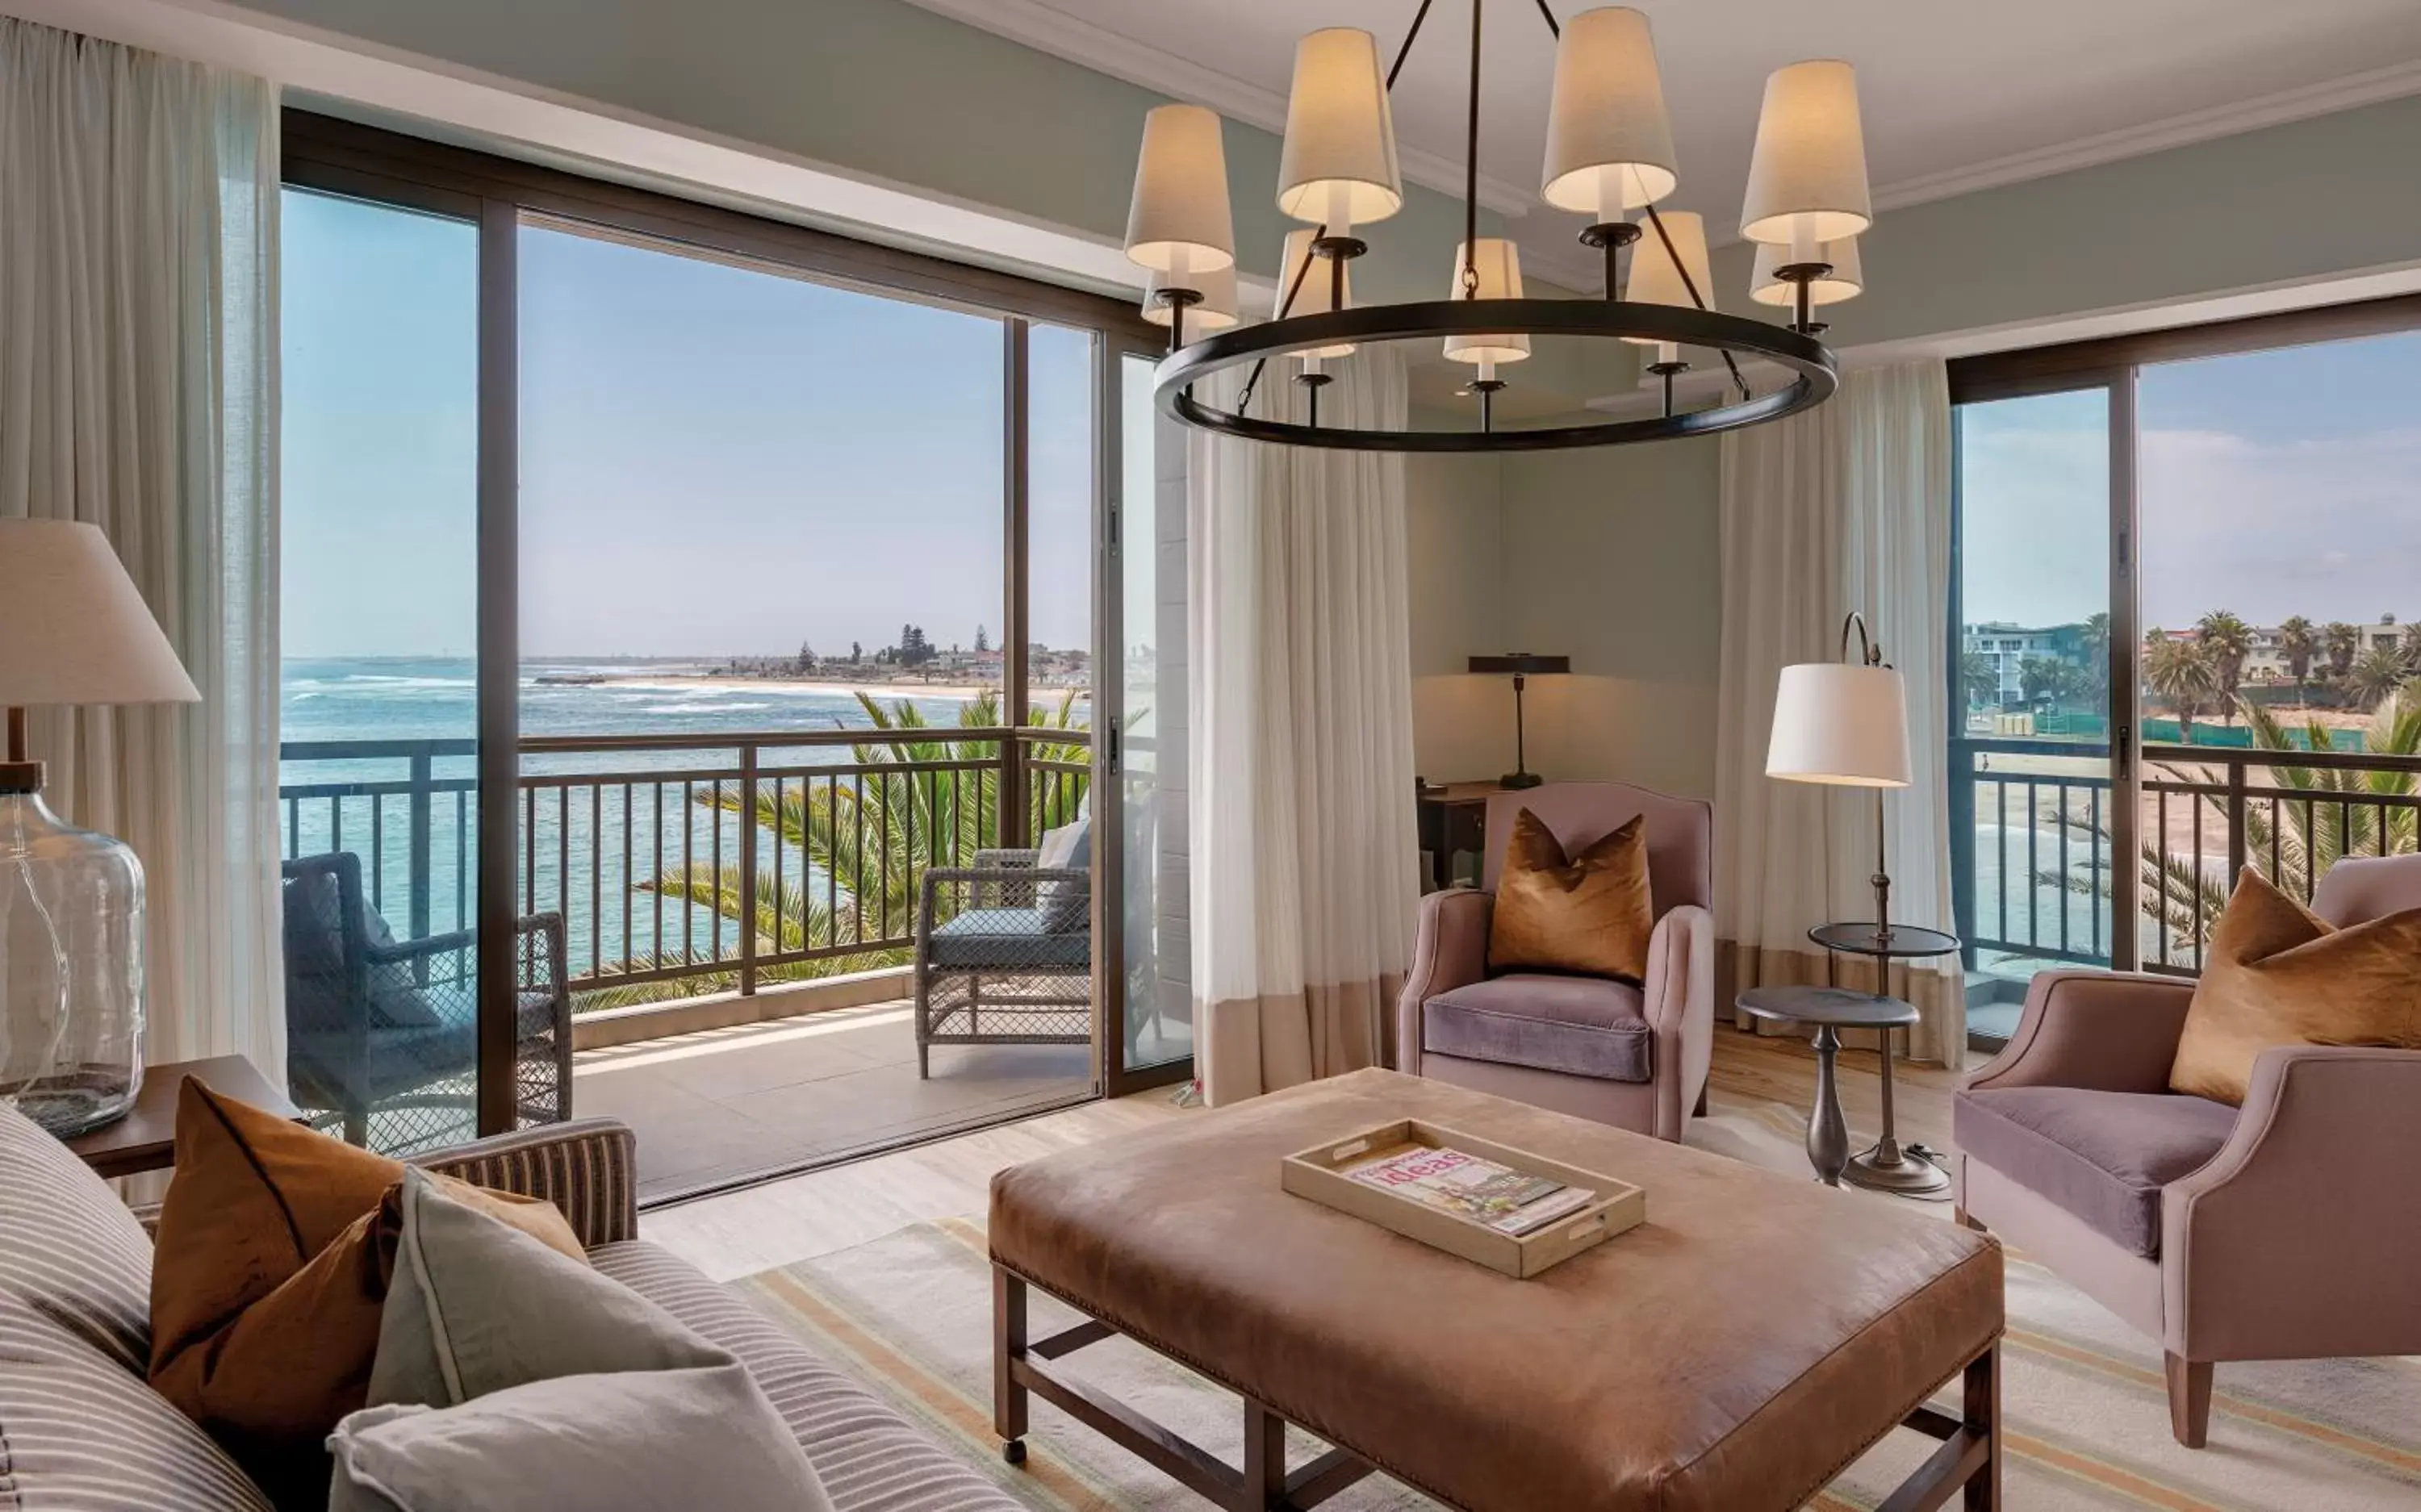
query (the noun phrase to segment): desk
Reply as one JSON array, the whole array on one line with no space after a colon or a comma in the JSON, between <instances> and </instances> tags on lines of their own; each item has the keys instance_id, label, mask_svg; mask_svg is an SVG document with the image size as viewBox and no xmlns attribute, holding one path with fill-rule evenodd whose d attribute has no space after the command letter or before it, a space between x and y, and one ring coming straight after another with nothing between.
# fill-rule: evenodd
<instances>
[{"instance_id":1,"label":"desk","mask_svg":"<svg viewBox=\"0 0 2421 1512\"><path fill-rule=\"evenodd\" d=\"M243 1056L226 1056L189 1062L148 1066L135 1101L125 1116L64 1143L102 1177L119 1177L173 1166L175 1117L182 1082L191 1076L214 1092L289 1118L300 1116L297 1109Z\"/></svg>"},{"instance_id":2,"label":"desk","mask_svg":"<svg viewBox=\"0 0 2421 1512\"><path fill-rule=\"evenodd\" d=\"M1429 869L1424 891L1437 891L1453 884L1455 875L1454 857L1466 852L1484 862L1486 804L1490 797L1506 790L1494 780L1454 782L1419 790L1416 799L1419 845L1429 856Z\"/></svg>"}]
</instances>

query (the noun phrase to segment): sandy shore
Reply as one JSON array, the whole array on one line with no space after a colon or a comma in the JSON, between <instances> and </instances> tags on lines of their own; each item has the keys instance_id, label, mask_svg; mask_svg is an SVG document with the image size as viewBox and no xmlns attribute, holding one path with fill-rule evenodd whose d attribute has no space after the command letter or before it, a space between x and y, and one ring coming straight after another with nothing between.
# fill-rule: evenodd
<instances>
[{"instance_id":1,"label":"sandy shore","mask_svg":"<svg viewBox=\"0 0 2421 1512\"><path fill-rule=\"evenodd\" d=\"M626 676L605 676L578 685L650 689L676 692L705 690L735 694L761 693L850 696L859 694L881 699L926 699L969 701L1000 690L976 686L914 682L886 683L763 678L716 677L677 674L636 674Z\"/></svg>"}]
</instances>

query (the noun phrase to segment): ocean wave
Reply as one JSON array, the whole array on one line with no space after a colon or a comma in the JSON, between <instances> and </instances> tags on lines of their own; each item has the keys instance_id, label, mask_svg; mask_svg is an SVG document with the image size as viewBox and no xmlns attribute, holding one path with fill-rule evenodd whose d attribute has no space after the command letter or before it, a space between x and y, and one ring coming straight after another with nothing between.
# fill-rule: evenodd
<instances>
[{"instance_id":1,"label":"ocean wave","mask_svg":"<svg viewBox=\"0 0 2421 1512\"><path fill-rule=\"evenodd\" d=\"M641 713L662 715L763 710L772 708L772 704L752 702L732 703L719 702L692 702L644 706L637 710Z\"/></svg>"},{"instance_id":2,"label":"ocean wave","mask_svg":"<svg viewBox=\"0 0 2421 1512\"><path fill-rule=\"evenodd\" d=\"M472 689L476 687L476 679L375 674L353 674L338 679L333 684L321 683L322 686L370 685L384 690L406 691L435 689Z\"/></svg>"}]
</instances>

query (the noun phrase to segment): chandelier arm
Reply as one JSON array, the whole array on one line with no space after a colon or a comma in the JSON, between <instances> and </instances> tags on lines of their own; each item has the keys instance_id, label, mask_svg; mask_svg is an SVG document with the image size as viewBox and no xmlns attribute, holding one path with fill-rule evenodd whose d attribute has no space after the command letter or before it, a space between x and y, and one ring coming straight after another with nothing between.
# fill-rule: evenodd
<instances>
[{"instance_id":1,"label":"chandelier arm","mask_svg":"<svg viewBox=\"0 0 2421 1512\"><path fill-rule=\"evenodd\" d=\"M1703 311L1712 311L1705 296L1701 293L1673 242L1652 201L1645 206L1648 217L1664 249L1668 258L1696 307ZM1748 399L1751 391L1731 351L1724 349L1720 354L1743 400Z\"/></svg>"},{"instance_id":2,"label":"chandelier arm","mask_svg":"<svg viewBox=\"0 0 2421 1512\"><path fill-rule=\"evenodd\" d=\"M1410 50L1429 10L1432 0L1421 0L1414 20L1391 65L1385 80L1385 88L1391 92L1404 65Z\"/></svg>"},{"instance_id":3,"label":"chandelier arm","mask_svg":"<svg viewBox=\"0 0 2421 1512\"><path fill-rule=\"evenodd\" d=\"M1308 239L1304 263L1295 273L1284 293L1273 320L1277 321L1287 318L1317 255L1313 249L1327 231L1324 221L1316 227L1312 238ZM1239 413L1248 407L1257 384L1264 372L1268 359L1263 357L1256 363L1240 394L1238 407Z\"/></svg>"},{"instance_id":4,"label":"chandelier arm","mask_svg":"<svg viewBox=\"0 0 2421 1512\"><path fill-rule=\"evenodd\" d=\"M1550 31L1552 36L1560 40L1561 31L1553 10L1547 0L1537 0L1538 8Z\"/></svg>"},{"instance_id":5,"label":"chandelier arm","mask_svg":"<svg viewBox=\"0 0 2421 1512\"><path fill-rule=\"evenodd\" d=\"M1483 0L1471 0L1472 15L1469 97L1467 124L1464 223L1461 283L1464 299L1476 299L1478 292L1476 218L1477 168L1481 81Z\"/></svg>"}]
</instances>

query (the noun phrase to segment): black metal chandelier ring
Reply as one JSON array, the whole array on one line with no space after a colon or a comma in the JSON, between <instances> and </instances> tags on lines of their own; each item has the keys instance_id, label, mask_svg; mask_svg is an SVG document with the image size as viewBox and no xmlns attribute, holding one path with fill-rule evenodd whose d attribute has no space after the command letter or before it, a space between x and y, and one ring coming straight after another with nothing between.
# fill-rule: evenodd
<instances>
[{"instance_id":1,"label":"black metal chandelier ring","mask_svg":"<svg viewBox=\"0 0 2421 1512\"><path fill-rule=\"evenodd\" d=\"M1837 390L1838 373L1831 350L1810 335L1760 320L1677 305L1597 300L1455 300L1363 306L1232 328L1204 336L1167 355L1155 369L1156 399L1160 412L1182 422L1239 438L1299 446L1430 453L1578 447L1710 434L1773 420L1821 404ZM1771 360L1797 375L1790 384L1726 405L1647 418L1523 429L1368 430L1296 423L1216 409L1194 397L1194 384L1210 375L1243 365L1323 346L1506 332L1670 343Z\"/></svg>"}]
</instances>

